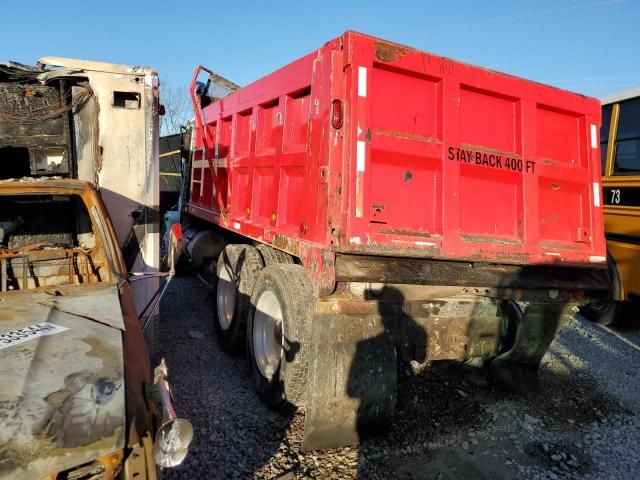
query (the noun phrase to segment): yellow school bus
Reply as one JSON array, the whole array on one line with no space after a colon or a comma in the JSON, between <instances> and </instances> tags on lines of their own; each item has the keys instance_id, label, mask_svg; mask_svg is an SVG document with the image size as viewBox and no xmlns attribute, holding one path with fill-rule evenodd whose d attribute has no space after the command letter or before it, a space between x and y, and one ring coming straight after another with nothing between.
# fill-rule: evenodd
<instances>
[{"instance_id":1,"label":"yellow school bus","mask_svg":"<svg viewBox=\"0 0 640 480\"><path fill-rule=\"evenodd\" d=\"M619 319L624 301L636 302L640 301L640 87L608 96L602 99L602 125L600 138L602 159L603 185L603 201L605 217L605 232L607 243L609 274L612 286L612 292L610 301L590 305L582 310L583 315L602 324L610 324Z\"/></svg>"}]
</instances>

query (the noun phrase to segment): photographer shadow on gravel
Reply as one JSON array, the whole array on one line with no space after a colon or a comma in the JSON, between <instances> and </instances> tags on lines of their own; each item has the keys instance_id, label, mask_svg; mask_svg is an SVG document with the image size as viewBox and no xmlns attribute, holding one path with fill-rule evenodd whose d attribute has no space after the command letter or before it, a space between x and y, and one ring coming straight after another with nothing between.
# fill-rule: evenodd
<instances>
[{"instance_id":1,"label":"photographer shadow on gravel","mask_svg":"<svg viewBox=\"0 0 640 480\"><path fill-rule=\"evenodd\" d=\"M400 414L393 423L399 425L415 424L414 431L421 429L423 441L434 437L441 428L465 429L483 423L483 413L477 402L457 386L465 385L465 376L474 371L473 362L454 360L481 354L485 356L498 347L497 357L482 359L476 377L488 377L506 391L523 393L537 389L537 371L539 363L559 324L552 328L548 322L559 318L561 313L554 307L541 306L534 311L531 320L521 328L522 315L516 303L496 302L479 296L487 293L470 291L467 300L441 298L421 299L422 295L413 298L409 289L407 299L400 289L386 286L380 290L365 290L365 300L376 300L379 318L385 330L356 342L346 387L347 395L358 402L354 433L344 432L346 438L351 434L351 443L360 442L360 458L358 471L361 478L367 478L369 467L366 457L368 450L393 445L397 427L391 428L397 402ZM434 473L455 474L453 478L510 478L504 467L498 468L485 458L469 456L466 451L455 449L427 452L406 458L409 463L420 457L414 468L425 469L424 459L432 458ZM432 385L437 391L420 392L404 385L414 381ZM389 458L389 464L398 463L387 472L398 475L405 453ZM505 369L490 369L491 361L501 356L508 361ZM401 395L411 392L419 392L414 397L414 405L409 406L407 398L399 398L398 381ZM496 329L500 327L500 318L505 319L499 333L500 339L496 348ZM519 344L514 358L505 354ZM403 377L424 376L436 378L410 379L405 382ZM397 438L394 443L410 445L404 438ZM372 438L375 433L387 432L386 437ZM409 364L412 360L421 366L416 370ZM537 321L542 318L548 319L544 326ZM522 349L526 350L522 359L518 354ZM509 284L513 279L505 279L500 281ZM473 393L475 388L462 387ZM511 364L517 361L517 369Z\"/></svg>"},{"instance_id":2,"label":"photographer shadow on gravel","mask_svg":"<svg viewBox=\"0 0 640 480\"><path fill-rule=\"evenodd\" d=\"M359 444L363 438L388 431L393 419L397 398L398 368L398 352L404 352L408 348L421 350L423 356L427 340L425 331L410 317L403 313L404 296L398 289L385 286L378 290L367 289L360 293L354 293L359 300L351 303L347 300L341 313L333 311L325 315L316 315L314 321L307 402L305 410L305 436L303 448L307 451ZM350 311L352 307L359 309L356 315Z\"/></svg>"},{"instance_id":3,"label":"photographer shadow on gravel","mask_svg":"<svg viewBox=\"0 0 640 480\"><path fill-rule=\"evenodd\" d=\"M427 332L410 316L405 313L403 293L396 288L385 286L381 291L365 290L365 300L376 300L383 331L374 336L357 342L349 372L346 391L349 397L357 399L359 404L356 416L356 426L355 431L358 440L389 431L395 411L397 400L398 371L409 361L405 354L410 351L420 362L426 359Z\"/></svg>"}]
</instances>

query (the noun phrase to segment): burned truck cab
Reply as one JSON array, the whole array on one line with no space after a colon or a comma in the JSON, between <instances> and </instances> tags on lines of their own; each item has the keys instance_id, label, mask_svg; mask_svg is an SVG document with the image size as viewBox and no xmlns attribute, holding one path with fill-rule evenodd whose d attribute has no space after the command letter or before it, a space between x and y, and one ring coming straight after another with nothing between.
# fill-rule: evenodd
<instances>
[{"instance_id":1,"label":"burned truck cab","mask_svg":"<svg viewBox=\"0 0 640 480\"><path fill-rule=\"evenodd\" d=\"M177 418L170 401L167 365L150 359L156 318L147 305L155 305L158 289L157 223L153 214L157 199L157 76L153 70L55 58L62 68L28 67L11 63L0 64L0 382L0 478L117 478L156 479L159 468L175 466L185 458L193 432L189 422Z\"/></svg>"}]
</instances>

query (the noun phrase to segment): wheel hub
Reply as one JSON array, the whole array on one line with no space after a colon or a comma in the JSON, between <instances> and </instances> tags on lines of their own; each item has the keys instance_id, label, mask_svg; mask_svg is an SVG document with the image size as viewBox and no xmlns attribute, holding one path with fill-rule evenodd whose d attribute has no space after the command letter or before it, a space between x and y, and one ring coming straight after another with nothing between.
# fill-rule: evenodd
<instances>
[{"instance_id":1,"label":"wheel hub","mask_svg":"<svg viewBox=\"0 0 640 480\"><path fill-rule=\"evenodd\" d=\"M253 327L253 343L254 353L257 365L262 375L270 381L280 365L283 348L284 330L282 308L276 295L269 291L265 291L260 296L256 304Z\"/></svg>"},{"instance_id":2,"label":"wheel hub","mask_svg":"<svg viewBox=\"0 0 640 480\"><path fill-rule=\"evenodd\" d=\"M228 330L232 321L235 308L236 293L235 282L233 282L231 273L227 265L222 270L219 276L217 288L217 306L218 320L220 327L224 330Z\"/></svg>"}]
</instances>

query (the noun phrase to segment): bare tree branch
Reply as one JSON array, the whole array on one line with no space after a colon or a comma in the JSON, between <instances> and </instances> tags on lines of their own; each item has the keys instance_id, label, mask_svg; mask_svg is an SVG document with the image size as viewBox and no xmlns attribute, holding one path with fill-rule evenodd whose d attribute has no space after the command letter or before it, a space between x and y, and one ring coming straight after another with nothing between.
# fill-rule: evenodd
<instances>
[{"instance_id":1,"label":"bare tree branch","mask_svg":"<svg viewBox=\"0 0 640 480\"><path fill-rule=\"evenodd\" d=\"M162 136L181 132L180 128L188 123L193 116L193 110L191 101L189 97L189 92L186 86L180 87L163 82L160 91L160 102L165 108L165 115L160 117L160 133Z\"/></svg>"}]
</instances>

